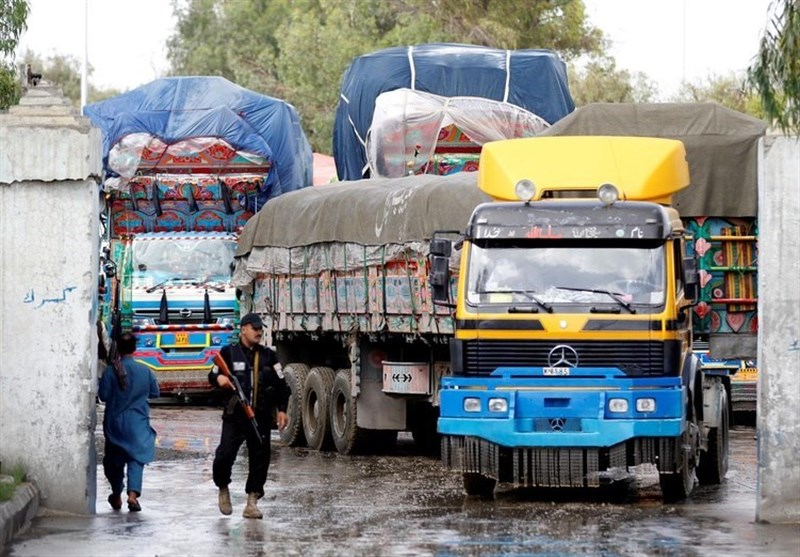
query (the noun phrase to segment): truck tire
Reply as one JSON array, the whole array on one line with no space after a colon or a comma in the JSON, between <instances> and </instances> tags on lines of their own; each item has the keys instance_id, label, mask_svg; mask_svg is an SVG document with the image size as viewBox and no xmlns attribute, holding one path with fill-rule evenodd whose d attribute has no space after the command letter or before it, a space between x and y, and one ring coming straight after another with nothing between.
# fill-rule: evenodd
<instances>
[{"instance_id":1,"label":"truck tire","mask_svg":"<svg viewBox=\"0 0 800 557\"><path fill-rule=\"evenodd\" d=\"M475 496L485 500L490 500L494 498L494 491L497 483L495 479L476 473L463 473L463 483L466 494L470 496Z\"/></svg>"},{"instance_id":2,"label":"truck tire","mask_svg":"<svg viewBox=\"0 0 800 557\"><path fill-rule=\"evenodd\" d=\"M288 423L286 428L280 432L280 439L289 446L306 446L306 440L303 430L301 397L309 370L308 365L296 363L290 363L284 369L284 376L290 392L287 408Z\"/></svg>"},{"instance_id":3,"label":"truck tire","mask_svg":"<svg viewBox=\"0 0 800 557\"><path fill-rule=\"evenodd\" d=\"M333 446L329 424L330 401L334 379L334 371L327 367L314 367L309 371L302 393L302 425L308 447L317 450L331 450Z\"/></svg>"},{"instance_id":4,"label":"truck tire","mask_svg":"<svg viewBox=\"0 0 800 557\"><path fill-rule=\"evenodd\" d=\"M726 390L722 389L720 393L719 410L719 426L711 429L708 435L708 450L702 453L697 470L697 476L700 484L720 484L728 471L729 447L729 420L730 410L728 406L728 396Z\"/></svg>"},{"instance_id":5,"label":"truck tire","mask_svg":"<svg viewBox=\"0 0 800 557\"><path fill-rule=\"evenodd\" d=\"M689 454L683 447L691 444L689 439L688 428L677 448L682 453L680 470L673 473L659 473L659 480L662 492L662 499L664 503L673 503L682 501L689 497L694 488L695 474L695 468L694 463Z\"/></svg>"},{"instance_id":6,"label":"truck tire","mask_svg":"<svg viewBox=\"0 0 800 557\"><path fill-rule=\"evenodd\" d=\"M363 450L365 431L357 426L357 408L356 399L351 395L350 370L346 369L339 369L336 374L333 382L330 406L330 429L334 445L339 453L347 455L357 453Z\"/></svg>"}]
</instances>

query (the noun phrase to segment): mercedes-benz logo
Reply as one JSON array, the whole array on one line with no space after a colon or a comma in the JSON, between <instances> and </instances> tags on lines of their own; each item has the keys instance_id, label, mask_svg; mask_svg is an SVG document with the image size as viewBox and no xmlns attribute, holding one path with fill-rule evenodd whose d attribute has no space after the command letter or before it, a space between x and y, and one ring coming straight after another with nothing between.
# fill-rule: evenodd
<instances>
[{"instance_id":1,"label":"mercedes-benz logo","mask_svg":"<svg viewBox=\"0 0 800 557\"><path fill-rule=\"evenodd\" d=\"M548 365L551 367L568 367L575 368L578 366L579 360L576 350L570 346L566 345L557 345L548 353Z\"/></svg>"},{"instance_id":2,"label":"mercedes-benz logo","mask_svg":"<svg viewBox=\"0 0 800 557\"><path fill-rule=\"evenodd\" d=\"M192 310L187 308L182 308L179 313L181 317L185 318L189 318L192 314Z\"/></svg>"},{"instance_id":3,"label":"mercedes-benz logo","mask_svg":"<svg viewBox=\"0 0 800 557\"><path fill-rule=\"evenodd\" d=\"M553 431L562 432L566 424L566 420L563 418L555 418L553 419L549 419L549 425Z\"/></svg>"}]
</instances>

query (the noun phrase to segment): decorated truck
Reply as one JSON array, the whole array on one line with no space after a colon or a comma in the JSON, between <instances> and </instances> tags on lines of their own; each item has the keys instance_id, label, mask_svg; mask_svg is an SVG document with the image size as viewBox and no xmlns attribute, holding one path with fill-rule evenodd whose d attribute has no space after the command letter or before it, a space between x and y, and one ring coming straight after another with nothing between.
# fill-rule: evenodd
<instances>
[{"instance_id":1,"label":"decorated truck","mask_svg":"<svg viewBox=\"0 0 800 557\"><path fill-rule=\"evenodd\" d=\"M431 241L431 279L434 301L455 304L450 373L441 379L439 431L442 436L442 463L462 473L466 493L491 498L498 481L518 486L587 488L602 485L617 471L644 464L657 466L664 500L681 500L692 492L696 473L702 483L719 483L728 471L729 371L703 366L693 350L691 314L700 283L694 257L687 245L687 230L670 200L690 183L684 143L673 139L611 136L541 137L494 142L483 146L477 185L495 201L477 206L460 241L460 270L455 291L448 271L453 242L440 237Z\"/></svg>"},{"instance_id":2,"label":"decorated truck","mask_svg":"<svg viewBox=\"0 0 800 557\"><path fill-rule=\"evenodd\" d=\"M242 291L241 310L261 313L271 344L276 348L291 392L288 408L289 424L280 434L288 445L307 445L314 449L335 449L344 454L373 451L395 441L398 431L411 431L415 441L426 451L435 452L440 445L436 431L439 380L449 367L448 339L453 335L453 322L448 310L435 307L430 298L427 258L430 238L436 230L461 230L475 206L489 199L475 187L475 174L466 172L443 176L423 174L398 178L376 178L339 183L289 193L271 201L244 226L237 249L234 285Z\"/></svg>"},{"instance_id":3,"label":"decorated truck","mask_svg":"<svg viewBox=\"0 0 800 557\"><path fill-rule=\"evenodd\" d=\"M575 107L568 89L566 65L555 52L535 49L507 50L465 44L425 44L413 46L393 47L356 57L344 73L334 124L333 151L339 180L355 180L367 177L399 177L411 174L444 174L476 170L481 146L488 141L536 135L572 111Z\"/></svg>"},{"instance_id":4,"label":"decorated truck","mask_svg":"<svg viewBox=\"0 0 800 557\"><path fill-rule=\"evenodd\" d=\"M238 233L250 217L270 199L312 184L312 153L294 108L283 101L258 94L218 77L162 78L116 97L86 106L85 113L103 133L103 216L106 267L112 280L101 303L102 314L113 336L125 330L136 332L138 341L134 357L155 372L162 395L185 398L209 392L207 377L214 355L235 336L239 316L237 296L231 280Z\"/></svg>"},{"instance_id":5,"label":"decorated truck","mask_svg":"<svg viewBox=\"0 0 800 557\"><path fill-rule=\"evenodd\" d=\"M713 103L605 104L599 103L580 107L540 135L609 135L646 136L676 139L684 142L693 187L675 193L674 204L684 223L689 253L696 253L700 283L698 297L691 311L695 353L707 367L714 366L732 373L730 399L737 419L748 420L755 413L757 374L757 266L758 142L767 129L763 122Z\"/></svg>"}]
</instances>

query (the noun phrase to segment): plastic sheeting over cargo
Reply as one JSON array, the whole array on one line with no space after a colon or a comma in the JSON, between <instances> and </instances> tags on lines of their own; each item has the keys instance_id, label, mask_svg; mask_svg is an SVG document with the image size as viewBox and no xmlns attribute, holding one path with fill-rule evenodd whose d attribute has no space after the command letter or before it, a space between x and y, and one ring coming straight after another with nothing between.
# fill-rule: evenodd
<instances>
[{"instance_id":1,"label":"plastic sheeting over cargo","mask_svg":"<svg viewBox=\"0 0 800 557\"><path fill-rule=\"evenodd\" d=\"M323 270L345 270L383 264L409 256L425 258L428 251L428 243L434 232L445 230L463 232L474 207L491 199L477 189L475 173L458 173L449 176L422 175L393 179L386 178L336 183L286 194L270 202L246 224L240 236L236 255L237 261L233 280L237 287L246 288L259 274L298 273L317 273Z\"/></svg>"},{"instance_id":2,"label":"plastic sheeting over cargo","mask_svg":"<svg viewBox=\"0 0 800 557\"><path fill-rule=\"evenodd\" d=\"M721 217L757 217L758 186L757 181L757 140L765 134L766 126L762 121L712 103L693 104L673 103L645 104L597 103L581 107L540 135L598 135L658 137L681 140L685 145L690 172L691 186L676 194L672 202L682 217L712 216ZM575 163L580 164L580 153L575 153Z\"/></svg>"},{"instance_id":3,"label":"plastic sheeting over cargo","mask_svg":"<svg viewBox=\"0 0 800 557\"><path fill-rule=\"evenodd\" d=\"M245 89L221 77L171 77L159 79L113 98L86 106L83 111L104 134L103 161L106 172L111 176L120 175L119 169L130 175L130 169L138 166L138 161L124 160L124 157L136 156L136 149L124 151L122 159L113 164L108 158L112 150L122 139L133 134L147 134L169 145L193 138L219 138L245 156L252 154L267 160L271 168L266 180L262 201L312 184L312 153L295 108L286 102Z\"/></svg>"},{"instance_id":4,"label":"plastic sheeting over cargo","mask_svg":"<svg viewBox=\"0 0 800 557\"><path fill-rule=\"evenodd\" d=\"M459 173L447 176L423 175L392 179L385 178L336 183L290 193L272 201L259 211L246 225L241 234L236 256L241 257L258 247L299 247L324 242L350 242L365 245L377 245L428 240L434 231L446 229L463 231L473 210L479 203L491 201L489 197L477 189L477 176L473 173Z\"/></svg>"},{"instance_id":5,"label":"plastic sheeting over cargo","mask_svg":"<svg viewBox=\"0 0 800 557\"><path fill-rule=\"evenodd\" d=\"M470 140L478 145L491 141L534 136L550 126L544 119L523 109L508 103L473 97L445 97L403 88L383 93L376 99L374 116L367 140L368 163L371 176L398 177L416 173L433 159L442 138L442 130L452 125L468 136Z\"/></svg>"},{"instance_id":6,"label":"plastic sheeting over cargo","mask_svg":"<svg viewBox=\"0 0 800 557\"><path fill-rule=\"evenodd\" d=\"M428 44L408 47L393 47L355 58L344 74L334 125L333 140L333 153L336 160L338 177L343 180L361 179L367 169L367 157L365 149L368 131L372 123L376 100L382 93L403 88L448 97L479 97L513 105L521 108L551 124L568 114L575 108L568 89L566 65L555 53L545 50L504 50L472 45L448 44Z\"/></svg>"}]
</instances>

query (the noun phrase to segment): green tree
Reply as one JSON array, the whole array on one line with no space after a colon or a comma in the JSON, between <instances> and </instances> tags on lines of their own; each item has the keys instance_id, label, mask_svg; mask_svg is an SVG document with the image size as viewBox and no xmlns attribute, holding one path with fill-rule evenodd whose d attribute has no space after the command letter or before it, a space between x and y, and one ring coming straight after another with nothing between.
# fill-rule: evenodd
<instances>
[{"instance_id":1,"label":"green tree","mask_svg":"<svg viewBox=\"0 0 800 557\"><path fill-rule=\"evenodd\" d=\"M643 74L639 72L632 74L626 70L617 70L615 59L604 56L597 56L588 61L583 68L578 68L575 64L571 64L569 70L569 81L570 91L577 106L598 102L617 102L621 103L644 102L652 102L656 89L654 84Z\"/></svg>"},{"instance_id":2,"label":"green tree","mask_svg":"<svg viewBox=\"0 0 800 557\"><path fill-rule=\"evenodd\" d=\"M743 77L732 73L728 75L721 75L713 74L702 80L690 82L684 81L675 97L671 100L675 102L715 102L731 109L762 119L764 115L760 108L756 95L745 87Z\"/></svg>"},{"instance_id":3,"label":"green tree","mask_svg":"<svg viewBox=\"0 0 800 557\"><path fill-rule=\"evenodd\" d=\"M21 33L28 27L26 23L30 8L27 0L0 0L0 110L5 109L19 101L20 91L19 83L15 77L14 58L14 52L18 44Z\"/></svg>"},{"instance_id":4,"label":"green tree","mask_svg":"<svg viewBox=\"0 0 800 557\"><path fill-rule=\"evenodd\" d=\"M800 11L797 0L778 0L770 6L775 14L761 40L756 60L747 70L747 83L757 93L760 98L766 119L786 133L800 135Z\"/></svg>"}]
</instances>

